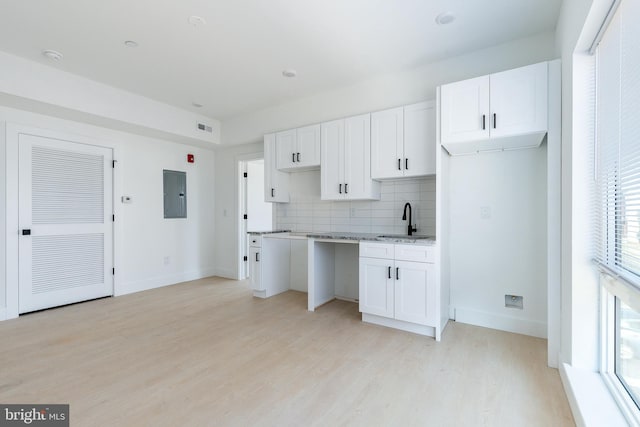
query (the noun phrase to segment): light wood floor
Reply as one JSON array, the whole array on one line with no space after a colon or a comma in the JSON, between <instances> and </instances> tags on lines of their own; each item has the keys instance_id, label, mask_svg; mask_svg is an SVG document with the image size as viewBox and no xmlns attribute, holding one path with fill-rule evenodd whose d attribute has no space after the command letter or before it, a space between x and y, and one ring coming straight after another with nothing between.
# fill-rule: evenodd
<instances>
[{"instance_id":1,"label":"light wood floor","mask_svg":"<svg viewBox=\"0 0 640 427\"><path fill-rule=\"evenodd\" d=\"M0 403L70 403L71 426L335 426L340 425L393 426L555 426L574 425L557 371L546 367L546 340L450 322L441 342L409 333L361 323L356 304L338 301L327 304L314 313L306 312L306 294L291 291L264 301L251 296L247 283L211 278L121 297L105 299L27 315L15 320L0 322Z\"/></svg>"}]
</instances>

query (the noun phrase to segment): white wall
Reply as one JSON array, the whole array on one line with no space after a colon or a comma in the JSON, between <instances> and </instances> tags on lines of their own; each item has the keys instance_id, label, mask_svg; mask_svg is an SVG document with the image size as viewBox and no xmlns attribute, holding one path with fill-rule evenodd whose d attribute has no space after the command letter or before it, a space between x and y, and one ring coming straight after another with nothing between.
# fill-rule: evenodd
<instances>
[{"instance_id":1,"label":"white wall","mask_svg":"<svg viewBox=\"0 0 640 427\"><path fill-rule=\"evenodd\" d=\"M228 119L223 122L222 144L239 144L261 141L263 134L271 132L388 108L396 106L409 104L436 98L436 86L446 83L487 74L547 60L554 58L554 33L545 33L524 39L518 40L402 72L380 76L353 85L322 93L313 96Z\"/></svg>"},{"instance_id":2,"label":"white wall","mask_svg":"<svg viewBox=\"0 0 640 427\"><path fill-rule=\"evenodd\" d=\"M325 201L320 199L320 170L293 173L290 180L290 203L277 203L276 228L285 230L323 232L349 232L399 234L407 234L408 221L402 220L403 209L406 201L412 204L412 223L417 225L417 234L428 235L435 235L435 177L430 177L384 181L381 186L381 199L377 201Z\"/></svg>"},{"instance_id":3,"label":"white wall","mask_svg":"<svg viewBox=\"0 0 640 427\"><path fill-rule=\"evenodd\" d=\"M215 155L213 151L140 136L0 106L0 158L7 153L5 123L9 122L93 139L103 145L113 147L117 161L114 192L116 219L115 228L116 244L116 293L121 294L207 276L214 274L214 199L213 195ZM162 172L165 168L187 171L188 201L188 218L183 220L163 220ZM6 239L7 223L4 216L5 210L17 218L17 202L4 197L5 186L17 194L17 175L6 176L6 164L17 164L18 158L7 158L5 162L0 162L0 218L1 254L4 254L4 243L13 244L16 239ZM5 274L0 274L0 313L5 305L6 285ZM133 204L120 204L121 195L130 195L133 199ZM191 165L186 163L186 153L195 153L196 163ZM5 272L3 255L0 259L1 273ZM15 253L16 247L7 247L8 253ZM170 256L169 265L164 264L164 256ZM16 280L14 275L8 280Z\"/></svg>"},{"instance_id":4,"label":"white wall","mask_svg":"<svg viewBox=\"0 0 640 427\"><path fill-rule=\"evenodd\" d=\"M455 320L463 322L542 337L547 336L546 222L546 144L539 148L449 157L449 225L451 306L455 311ZM524 310L505 308L505 294L524 296ZM484 219L481 210L489 208L489 217Z\"/></svg>"},{"instance_id":5,"label":"white wall","mask_svg":"<svg viewBox=\"0 0 640 427\"><path fill-rule=\"evenodd\" d=\"M215 204L216 208L215 221L216 238L215 245L216 274L223 277L238 278L238 258L239 254L238 229L238 221L240 217L238 210L238 188L238 161L246 160L247 154L253 158L263 157L263 142L253 144L249 144L217 150L215 161Z\"/></svg>"},{"instance_id":6,"label":"white wall","mask_svg":"<svg viewBox=\"0 0 640 427\"><path fill-rule=\"evenodd\" d=\"M206 148L220 143L220 124L217 120L147 98L48 66L5 53L0 51L0 102L6 105L45 114L114 128L173 140L180 138L185 142L197 144ZM203 132L197 129L197 122L212 126L212 133Z\"/></svg>"},{"instance_id":7,"label":"white wall","mask_svg":"<svg viewBox=\"0 0 640 427\"><path fill-rule=\"evenodd\" d=\"M122 227L122 281L118 294L126 293L208 276L215 275L214 241L215 237L215 202L213 190L215 182L215 156L214 151L132 136L123 141L118 162L122 175L122 194L131 196L134 203L121 205ZM187 219L163 219L162 169L187 171ZM195 155L195 164L186 163L187 152ZM165 257L169 257L169 263L165 264Z\"/></svg>"}]
</instances>

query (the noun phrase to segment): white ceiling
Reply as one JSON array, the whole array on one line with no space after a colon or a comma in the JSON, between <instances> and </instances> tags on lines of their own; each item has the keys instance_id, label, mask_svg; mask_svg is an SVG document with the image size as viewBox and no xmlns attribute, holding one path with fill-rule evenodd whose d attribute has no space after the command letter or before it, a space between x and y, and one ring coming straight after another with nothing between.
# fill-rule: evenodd
<instances>
[{"instance_id":1,"label":"white ceiling","mask_svg":"<svg viewBox=\"0 0 640 427\"><path fill-rule=\"evenodd\" d=\"M222 119L360 81L378 74L402 70L448 57L554 29L562 0L198 0L0 0L0 50L43 63L164 102L216 118ZM457 19L448 26L437 26L434 19L440 12L452 12ZM52 49L64 53L63 61L54 63L41 56L44 49ZM187 23L191 14L204 18L208 24L195 27ZM297 69L298 77L286 80L280 73L286 68ZM125 39L139 42L138 48L125 48ZM204 105L199 109L192 106L193 101Z\"/></svg>"}]
</instances>

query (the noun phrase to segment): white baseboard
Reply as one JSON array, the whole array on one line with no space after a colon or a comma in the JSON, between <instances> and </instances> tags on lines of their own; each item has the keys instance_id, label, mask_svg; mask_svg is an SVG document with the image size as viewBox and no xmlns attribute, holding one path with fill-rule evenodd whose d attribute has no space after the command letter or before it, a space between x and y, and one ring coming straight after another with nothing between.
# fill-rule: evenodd
<instances>
[{"instance_id":1,"label":"white baseboard","mask_svg":"<svg viewBox=\"0 0 640 427\"><path fill-rule=\"evenodd\" d=\"M464 323L510 332L542 338L547 338L547 326L546 322L535 321L474 310L465 308L455 307L455 322Z\"/></svg>"},{"instance_id":2,"label":"white baseboard","mask_svg":"<svg viewBox=\"0 0 640 427\"><path fill-rule=\"evenodd\" d=\"M598 426L606 426L610 427L627 426L628 424L607 388L598 372L592 372L572 367L562 362L559 368L561 380L577 427Z\"/></svg>"},{"instance_id":3,"label":"white baseboard","mask_svg":"<svg viewBox=\"0 0 640 427\"><path fill-rule=\"evenodd\" d=\"M216 270L213 268L208 269L198 270L170 275L151 278L137 281L125 282L114 288L114 296L119 296L143 291L171 285L187 281L195 280L216 275Z\"/></svg>"},{"instance_id":4,"label":"white baseboard","mask_svg":"<svg viewBox=\"0 0 640 427\"><path fill-rule=\"evenodd\" d=\"M237 271L234 269L216 268L218 269L214 269L214 275L219 277L226 278L234 280L239 280L238 276L237 275Z\"/></svg>"},{"instance_id":5,"label":"white baseboard","mask_svg":"<svg viewBox=\"0 0 640 427\"><path fill-rule=\"evenodd\" d=\"M435 328L428 326L411 323L369 314L362 313L362 322L370 323L378 325L402 330L430 337L435 337Z\"/></svg>"}]
</instances>

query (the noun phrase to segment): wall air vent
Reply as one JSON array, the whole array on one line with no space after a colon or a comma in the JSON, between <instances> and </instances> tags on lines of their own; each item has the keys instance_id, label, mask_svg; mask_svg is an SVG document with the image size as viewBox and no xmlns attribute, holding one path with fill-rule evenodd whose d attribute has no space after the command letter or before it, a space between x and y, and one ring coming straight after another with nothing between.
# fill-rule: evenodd
<instances>
[{"instance_id":1,"label":"wall air vent","mask_svg":"<svg viewBox=\"0 0 640 427\"><path fill-rule=\"evenodd\" d=\"M197 126L198 130L210 133L212 133L212 127L208 125L201 123L197 123Z\"/></svg>"}]
</instances>

